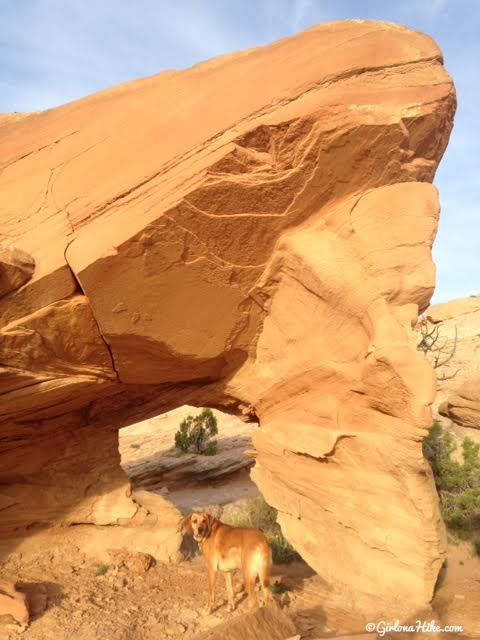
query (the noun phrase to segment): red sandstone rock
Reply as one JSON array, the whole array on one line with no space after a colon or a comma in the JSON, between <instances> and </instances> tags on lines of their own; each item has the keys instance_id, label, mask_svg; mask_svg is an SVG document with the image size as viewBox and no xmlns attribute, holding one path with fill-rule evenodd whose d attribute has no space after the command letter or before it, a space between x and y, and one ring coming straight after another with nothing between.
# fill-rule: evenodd
<instances>
[{"instance_id":1,"label":"red sandstone rock","mask_svg":"<svg viewBox=\"0 0 480 640\"><path fill-rule=\"evenodd\" d=\"M394 25L365 20L323 24L266 47L220 57L182 71L171 71L104 91L46 112L0 123L0 213L8 242L32 255L37 266L30 282L0 299L0 417L3 448L0 452L0 531L10 532L33 523L123 523L137 512L119 463L116 429L183 404L217 407L260 418L254 478L264 495L278 510L283 531L309 564L342 593L350 606L377 613L414 609L430 600L446 544L433 481L422 455L421 441L430 422L435 376L416 348L412 327L434 290L434 269L430 252L438 217L438 197L431 181L448 141L455 108L455 93L437 46L429 37Z\"/></svg>"}]
</instances>

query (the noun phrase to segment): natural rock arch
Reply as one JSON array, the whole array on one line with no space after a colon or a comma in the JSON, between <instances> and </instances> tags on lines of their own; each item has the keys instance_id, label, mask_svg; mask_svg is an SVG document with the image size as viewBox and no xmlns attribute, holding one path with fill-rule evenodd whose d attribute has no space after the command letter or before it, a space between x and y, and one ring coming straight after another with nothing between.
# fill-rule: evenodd
<instances>
[{"instance_id":1,"label":"natural rock arch","mask_svg":"<svg viewBox=\"0 0 480 640\"><path fill-rule=\"evenodd\" d=\"M172 71L120 86L46 112L4 122L1 127L0 212L7 243L31 255L36 264L32 279L0 300L1 395L0 528L4 535L16 535L33 524L127 523L137 512L118 462L117 430L122 426L186 403L220 408L260 420L254 478L267 500L279 510L282 529L304 558L353 605L366 611L399 610L425 604L431 597L444 552L444 533L431 474L422 456L421 441L429 424L434 390L433 372L415 348L412 326L434 290L434 267L430 254L440 208L432 179L448 141L455 108L455 93L438 48L429 37L394 25L365 20L324 24L266 47L221 57L182 71Z\"/></svg>"}]
</instances>

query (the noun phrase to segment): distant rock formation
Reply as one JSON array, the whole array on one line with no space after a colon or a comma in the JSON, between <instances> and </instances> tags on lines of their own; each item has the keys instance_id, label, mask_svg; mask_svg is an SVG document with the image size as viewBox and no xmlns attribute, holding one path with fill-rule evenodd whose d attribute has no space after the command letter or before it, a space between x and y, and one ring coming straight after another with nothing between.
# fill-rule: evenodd
<instances>
[{"instance_id":1,"label":"distant rock formation","mask_svg":"<svg viewBox=\"0 0 480 640\"><path fill-rule=\"evenodd\" d=\"M353 607L374 614L416 610L430 600L445 551L445 538L431 472L422 455L421 442L430 423L435 374L416 349L412 327L429 302L435 284L431 253L440 208L432 179L447 144L455 112L455 92L436 43L429 37L392 24L358 20L325 24L265 47L216 58L183 71L170 71L105 91L51 110L0 124L0 215L7 242L33 256L37 267L28 283L0 298L0 440L0 532L12 536L37 524L125 523L137 513L118 454L118 428L185 404L214 407L259 420L253 478L269 503L277 508L284 533L309 564Z\"/></svg>"},{"instance_id":2,"label":"distant rock formation","mask_svg":"<svg viewBox=\"0 0 480 640\"><path fill-rule=\"evenodd\" d=\"M458 425L476 429L480 429L480 375L466 380L459 388L456 393L449 395L446 401L439 406L439 413L444 416L449 418Z\"/></svg>"},{"instance_id":3,"label":"distant rock formation","mask_svg":"<svg viewBox=\"0 0 480 640\"><path fill-rule=\"evenodd\" d=\"M435 407L439 415L449 419L457 426L454 430L461 439L466 435L480 440L480 436L461 428L480 429L480 296L470 296L431 306L425 313L431 325L438 328L439 339L445 354L452 353L447 365L439 370L438 391Z\"/></svg>"},{"instance_id":4,"label":"distant rock formation","mask_svg":"<svg viewBox=\"0 0 480 640\"><path fill-rule=\"evenodd\" d=\"M11 246L0 244L0 297L1 297L19 288L29 280L32 276L35 266L33 258L23 251Z\"/></svg>"},{"instance_id":5,"label":"distant rock formation","mask_svg":"<svg viewBox=\"0 0 480 640\"><path fill-rule=\"evenodd\" d=\"M207 456L181 452L174 447L175 433L179 428L181 421L189 415L196 415L200 411L194 407L187 406L121 430L120 438L120 450L122 465L135 489L170 490L199 483L215 481L230 477L238 471L247 470L254 464L254 460L246 452L252 448L252 433L257 427L251 423L247 423L235 417L214 410L218 423L218 435L214 437L218 444L218 451L216 455Z\"/></svg>"}]
</instances>

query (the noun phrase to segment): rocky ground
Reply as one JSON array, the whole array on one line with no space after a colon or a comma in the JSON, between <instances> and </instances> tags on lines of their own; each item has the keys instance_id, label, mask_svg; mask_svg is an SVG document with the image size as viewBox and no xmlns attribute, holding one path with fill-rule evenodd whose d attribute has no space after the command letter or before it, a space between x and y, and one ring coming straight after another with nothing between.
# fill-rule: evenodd
<instances>
[{"instance_id":1,"label":"rocky ground","mask_svg":"<svg viewBox=\"0 0 480 640\"><path fill-rule=\"evenodd\" d=\"M232 621L249 609L239 576L235 577L237 609L233 614L227 610L223 580L219 578L217 588L217 608L212 615L205 615L206 579L203 558L199 555L178 565L157 563L146 571L142 564L125 565L115 556L106 554L103 562L86 555L74 540L81 542L82 527L75 527L42 544L32 545L10 555L0 568L2 579L16 581L19 589L27 594L33 603L31 623L28 627L21 627L8 618L0 619L0 640L14 640L21 637L29 640L175 640L192 638L227 621ZM302 640L342 636L347 633L360 634L365 628L366 620L350 611L335 606L335 597L319 577L301 561L288 566L274 566L273 575L288 587L288 592L275 597L293 623ZM465 637L480 638L480 560L470 555L468 546L450 546L447 576L434 601L434 608L445 624L463 624L469 632ZM428 639L436 636L422 635L415 638ZM112 546L116 534L112 527Z\"/></svg>"},{"instance_id":2,"label":"rocky ground","mask_svg":"<svg viewBox=\"0 0 480 640\"><path fill-rule=\"evenodd\" d=\"M203 558L197 554L178 565L157 563L150 567L132 554L133 562L125 560L125 552L110 551L118 547L115 527L102 527L102 546L93 550L88 543L93 527L80 525L61 531L39 531L17 545L13 552L0 554L5 560L0 566L1 579L14 581L29 600L32 617L29 627L21 627L8 617L0 620L0 640L13 640L20 637L31 640L173 640L194 638L228 621L238 620L249 608L240 580L236 575L237 609L233 614L227 610L223 579L218 580L218 606L212 615L205 615L206 579ZM174 433L180 421L191 409L183 409L122 430L119 438L123 465L139 488L149 487L171 501L184 513L194 509L208 508L219 513L241 507L244 498L257 492L246 471L251 459L244 453L250 446L251 431L257 427L219 413L219 454L208 459L191 456L178 457L171 449ZM287 592L275 596L302 640L341 636L347 633L363 634L367 620L335 604L335 594L303 561L287 566L274 566L273 577L286 586ZM436 596L434 607L445 622L467 626L473 637L480 637L480 559L472 555L469 544L450 545L446 577ZM150 479L145 469L153 472Z\"/></svg>"},{"instance_id":3,"label":"rocky ground","mask_svg":"<svg viewBox=\"0 0 480 640\"><path fill-rule=\"evenodd\" d=\"M227 610L223 579L219 578L217 588L217 608L212 615L206 615L206 579L203 558L197 555L192 559L178 565L156 564L146 571L142 566L126 566L119 563L117 558L106 555L104 563L87 556L74 543L76 532L71 530L36 553L12 553L0 569L4 579L17 581L17 587L35 598L35 605L30 625L24 629L6 618L0 626L0 640L13 639L20 636L30 640L148 640L190 638L248 611L249 607L238 575L235 582L237 595L237 610L232 613ZM288 566L276 566L273 574L287 586L289 591L276 597L304 639L363 629L365 621L345 611L324 610L321 603L325 596L325 585L304 563L298 562Z\"/></svg>"}]
</instances>

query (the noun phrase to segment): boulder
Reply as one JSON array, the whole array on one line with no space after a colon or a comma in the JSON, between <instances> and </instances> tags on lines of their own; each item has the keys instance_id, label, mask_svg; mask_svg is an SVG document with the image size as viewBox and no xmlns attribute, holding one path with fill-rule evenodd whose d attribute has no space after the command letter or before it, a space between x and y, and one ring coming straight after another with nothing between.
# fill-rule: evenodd
<instances>
[{"instance_id":1,"label":"boulder","mask_svg":"<svg viewBox=\"0 0 480 640\"><path fill-rule=\"evenodd\" d=\"M24 251L15 247L10 245L0 244L0 297L1 297L19 288L27 282L32 276L35 266L34 259Z\"/></svg>"},{"instance_id":2,"label":"boulder","mask_svg":"<svg viewBox=\"0 0 480 640\"><path fill-rule=\"evenodd\" d=\"M216 481L230 477L236 472L249 469L254 463L253 459L247 455L246 450L251 447L251 437L257 425L243 422L240 418L213 410L218 422L218 433L215 439L218 445L217 453L211 456L199 455L192 452L183 453L174 447L175 435L183 419L190 415L196 415L200 411L195 407L184 406L176 410L120 430L120 450L123 468L129 477L135 489L161 490L166 492L201 482Z\"/></svg>"},{"instance_id":3,"label":"boulder","mask_svg":"<svg viewBox=\"0 0 480 640\"><path fill-rule=\"evenodd\" d=\"M123 567L134 573L146 573L154 564L154 558L149 554L136 551L131 551L122 547L121 549L109 549L108 553L114 565L119 568Z\"/></svg>"},{"instance_id":4,"label":"boulder","mask_svg":"<svg viewBox=\"0 0 480 640\"><path fill-rule=\"evenodd\" d=\"M448 418L461 427L465 427L475 429L480 429L480 374L478 376L466 379L456 392L449 395L447 399L440 405L439 410L440 415Z\"/></svg>"},{"instance_id":5,"label":"boulder","mask_svg":"<svg viewBox=\"0 0 480 640\"><path fill-rule=\"evenodd\" d=\"M268 46L217 58L182 71L171 71L106 90L48 111L0 123L0 215L8 243L30 254L37 264L32 279L0 300L0 436L0 533L16 537L34 524L125 524L141 519L118 458L118 429L185 404L218 408L261 423L253 438L256 461L252 476L269 503L278 509L283 532L308 563L354 607L373 614L416 609L430 601L446 547L433 480L422 454L421 441L430 425L435 375L416 348L412 327L429 302L436 279L430 251L438 223L438 194L431 182L449 139L456 105L454 86L443 66L441 51L430 37L396 25L366 20L323 24Z\"/></svg>"},{"instance_id":6,"label":"boulder","mask_svg":"<svg viewBox=\"0 0 480 640\"><path fill-rule=\"evenodd\" d=\"M441 361L449 360L437 369L437 395L434 406L435 410L452 396L458 393L461 386L466 385L467 398L474 392L475 380L480 379L480 296L473 296L455 299L448 302L430 306L425 312L425 316L429 321L430 331L434 328L438 334L438 344L442 349ZM435 352L427 354L430 360L434 361Z\"/></svg>"},{"instance_id":7,"label":"boulder","mask_svg":"<svg viewBox=\"0 0 480 640\"><path fill-rule=\"evenodd\" d=\"M47 608L48 600L48 595L46 586L41 583L29 582L31 583L19 582L17 585L17 589L26 596L27 608L32 619L42 615Z\"/></svg>"},{"instance_id":8,"label":"boulder","mask_svg":"<svg viewBox=\"0 0 480 640\"><path fill-rule=\"evenodd\" d=\"M14 583L6 581L0 581L0 617L5 616L10 616L14 618L14 620L21 624L27 624L29 620L29 613L27 605L27 600L25 594L17 590Z\"/></svg>"}]
</instances>

